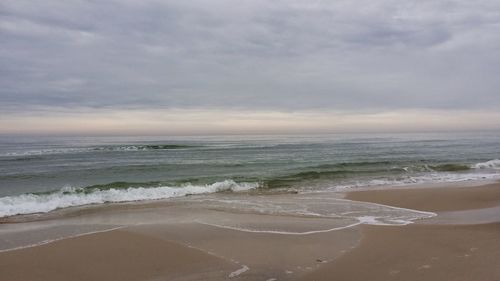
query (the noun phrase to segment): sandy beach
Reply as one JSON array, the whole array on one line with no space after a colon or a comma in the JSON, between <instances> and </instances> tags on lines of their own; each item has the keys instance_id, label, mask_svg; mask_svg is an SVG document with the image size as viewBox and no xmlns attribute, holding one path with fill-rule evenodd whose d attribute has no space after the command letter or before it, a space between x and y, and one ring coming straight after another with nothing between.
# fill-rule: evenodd
<instances>
[{"instance_id":1,"label":"sandy beach","mask_svg":"<svg viewBox=\"0 0 500 281\"><path fill-rule=\"evenodd\" d=\"M496 183L477 186L455 187L452 182L447 186L439 188L392 189L359 191L348 193L346 198L357 201L364 201L399 207L436 212L452 211L487 208L497 206L500 202L500 184Z\"/></svg>"},{"instance_id":2,"label":"sandy beach","mask_svg":"<svg viewBox=\"0 0 500 281\"><path fill-rule=\"evenodd\" d=\"M217 279L221 277L221 273L237 269L234 265L207 253L174 242L170 242L124 231L118 230L63 240L36 247L2 253L0 265L0 275L2 280L161 280L184 280Z\"/></svg>"},{"instance_id":3,"label":"sandy beach","mask_svg":"<svg viewBox=\"0 0 500 281\"><path fill-rule=\"evenodd\" d=\"M119 0L37 1L0 0L0 281L500 281L500 1L487 0L467 1L307 1L215 1Z\"/></svg>"},{"instance_id":4,"label":"sandy beach","mask_svg":"<svg viewBox=\"0 0 500 281\"><path fill-rule=\"evenodd\" d=\"M34 247L0 253L0 280L245 280L486 280L498 280L500 276L500 223L448 225L437 224L428 219L404 226L361 225L338 230L304 235L289 235L270 233L255 233L211 226L198 223L156 224L142 225L66 239ZM460 187L397 189L350 192L346 194L346 199L370 202L438 213L460 210L476 210L500 205L500 184L492 184L478 187ZM312 219L290 218L282 222L290 228L299 228L303 225L324 225L324 221ZM237 219L249 221L258 220L262 225L266 220L255 215L244 215ZM135 206L130 212L139 212Z\"/></svg>"},{"instance_id":5,"label":"sandy beach","mask_svg":"<svg viewBox=\"0 0 500 281\"><path fill-rule=\"evenodd\" d=\"M462 280L500 280L500 223L469 225L428 225L424 220L418 223L401 227L383 226L363 226L363 238L359 246L340 258L301 278L300 280ZM352 192L346 197L353 200L368 201L396 206L437 212L442 211L470 210L500 205L500 184L493 184L477 187L385 190Z\"/></svg>"}]
</instances>

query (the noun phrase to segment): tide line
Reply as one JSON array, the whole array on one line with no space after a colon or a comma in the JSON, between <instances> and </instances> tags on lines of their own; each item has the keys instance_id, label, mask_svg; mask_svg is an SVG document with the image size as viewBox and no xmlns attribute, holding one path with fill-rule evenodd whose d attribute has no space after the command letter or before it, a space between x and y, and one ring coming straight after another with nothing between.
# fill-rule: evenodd
<instances>
[{"instance_id":1,"label":"tide line","mask_svg":"<svg viewBox=\"0 0 500 281\"><path fill-rule=\"evenodd\" d=\"M0 250L0 253L7 252L24 249L48 244L66 239L81 237L83 236L95 234L108 232L124 228L127 226L120 226L118 227L114 227L114 228L96 231L88 232L70 236L65 237L61 237L53 239L45 240L38 243L22 246L17 247L13 248L5 249Z\"/></svg>"},{"instance_id":2,"label":"tide line","mask_svg":"<svg viewBox=\"0 0 500 281\"><path fill-rule=\"evenodd\" d=\"M211 226L219 228L227 229L244 232L255 233L277 234L282 235L308 235L312 234L323 233L339 230L350 228L359 225L364 223L360 221L349 225L328 229L310 231L300 232L277 231L269 230L259 230L243 228L228 226L197 221L195 222L201 224Z\"/></svg>"}]
</instances>

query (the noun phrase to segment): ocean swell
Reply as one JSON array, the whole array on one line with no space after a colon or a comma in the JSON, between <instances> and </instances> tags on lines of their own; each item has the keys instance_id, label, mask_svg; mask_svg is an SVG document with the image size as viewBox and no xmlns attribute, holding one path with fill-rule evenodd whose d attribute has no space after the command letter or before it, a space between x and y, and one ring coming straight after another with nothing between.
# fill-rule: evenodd
<instances>
[{"instance_id":1,"label":"ocean swell","mask_svg":"<svg viewBox=\"0 0 500 281\"><path fill-rule=\"evenodd\" d=\"M40 156L44 155L65 154L72 154L94 152L116 152L143 151L166 150L174 150L195 148L199 148L201 146L178 144L143 144L139 145L118 145L102 146L80 147L65 148L63 147L59 148L45 149L32 150L13 152L9 152L0 154L0 156L7 157L17 157Z\"/></svg>"},{"instance_id":2,"label":"ocean swell","mask_svg":"<svg viewBox=\"0 0 500 281\"><path fill-rule=\"evenodd\" d=\"M144 200L153 200L170 198L191 195L213 193L227 191L246 191L259 187L259 183L245 182L238 183L232 180L227 180L205 185L194 185L188 184L181 186L163 186L146 188L142 187L138 187L123 189L93 189L91 190L83 188L65 187L56 192L43 194L24 194L16 196L9 196L0 198L0 217L10 216L23 214L44 213L62 208L112 202L124 202Z\"/></svg>"}]
</instances>

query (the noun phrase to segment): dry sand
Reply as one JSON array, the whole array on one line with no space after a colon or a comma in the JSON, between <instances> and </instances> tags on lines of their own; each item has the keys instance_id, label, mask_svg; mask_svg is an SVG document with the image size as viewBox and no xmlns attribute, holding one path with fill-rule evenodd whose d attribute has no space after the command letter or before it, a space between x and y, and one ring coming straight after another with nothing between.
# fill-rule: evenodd
<instances>
[{"instance_id":1,"label":"dry sand","mask_svg":"<svg viewBox=\"0 0 500 281\"><path fill-rule=\"evenodd\" d=\"M500 224L489 224L485 225L461 226L421 225L410 225L402 227L378 226L363 226L365 236L360 246L333 262L322 267L316 271L303 277L302 280L376 281L380 280L431 281L435 280L466 281L489 281L500 280Z\"/></svg>"},{"instance_id":2,"label":"dry sand","mask_svg":"<svg viewBox=\"0 0 500 281\"><path fill-rule=\"evenodd\" d=\"M299 280L310 281L334 280L345 281L386 281L390 280L419 281L441 281L445 280L462 281L493 281L500 280L500 223L472 225L436 225L414 224L401 227L389 226L362 226L364 236L360 245L340 258L323 266L314 272L305 275ZM458 188L436 188L364 191L348 193L347 198L354 200L366 201L427 211L450 211L492 207L500 205L500 183L476 187Z\"/></svg>"}]
</instances>

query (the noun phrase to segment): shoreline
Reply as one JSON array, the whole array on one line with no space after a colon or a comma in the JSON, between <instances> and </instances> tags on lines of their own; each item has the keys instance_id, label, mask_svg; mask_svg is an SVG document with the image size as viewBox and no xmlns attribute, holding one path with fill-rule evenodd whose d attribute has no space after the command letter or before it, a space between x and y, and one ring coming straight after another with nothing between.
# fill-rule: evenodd
<instances>
[{"instance_id":1,"label":"shoreline","mask_svg":"<svg viewBox=\"0 0 500 281\"><path fill-rule=\"evenodd\" d=\"M500 236L500 223L453 225L431 224L432 218L404 226L360 225L330 232L304 235L287 235L276 233L253 233L183 221L165 224L151 223L63 239L42 245L0 253L0 279L13 280L121 280L273 280L331 280L333 275L341 280L488 280L500 277L500 273L491 263L500 259L500 242L495 238ZM362 190L347 192L345 199L382 204L421 211L443 213L462 210L473 211L500 205L500 183L468 187L453 187L453 183L445 187ZM314 226L320 228L327 222L312 218L270 217L268 222L261 220L269 216L254 214L229 214L218 211L183 209L187 204L166 204L162 202L152 202L143 206L131 204L131 209L113 206L108 211L132 216L147 210L162 210L174 216L196 215L214 212L212 216L230 219L236 218L251 225L273 225L275 219L284 220L283 225L294 230ZM93 216L106 216L102 208L88 212L82 211L84 218L92 220ZM189 268L178 265L175 260L192 264ZM135 249L135 244L146 245ZM86 271L95 267L90 274ZM98 259L106 255L106 260ZM278 196L295 196L288 194Z\"/></svg>"},{"instance_id":2,"label":"shoreline","mask_svg":"<svg viewBox=\"0 0 500 281\"><path fill-rule=\"evenodd\" d=\"M436 187L389 189L363 190L347 192L345 198L349 200L368 202L397 207L433 212L458 211L494 207L499 205L500 195L500 182L484 184L454 187L450 187L453 183L444 187Z\"/></svg>"},{"instance_id":3,"label":"shoreline","mask_svg":"<svg viewBox=\"0 0 500 281\"><path fill-rule=\"evenodd\" d=\"M150 199L97 203L93 203L57 208L46 212L24 213L0 217L0 224L21 223L37 221L57 219L62 217L79 216L91 213L123 208L130 209L136 208L140 209L145 207L152 206L175 204L182 201L187 198L218 194L233 193L233 191L223 191L211 193L189 194L183 196L154 199ZM349 194L353 192L364 191L404 190L413 189L439 189L444 188L473 187L494 184L500 182L500 179L481 179L446 182L437 182L415 183L399 185L381 185L365 186L343 189L335 189L331 190L327 189L314 191L306 190L297 190L293 189L289 190L273 189L252 189L241 191L236 191L236 193L254 195L270 195L318 193L343 194ZM354 200L360 201L371 202L366 200Z\"/></svg>"},{"instance_id":4,"label":"shoreline","mask_svg":"<svg viewBox=\"0 0 500 281\"><path fill-rule=\"evenodd\" d=\"M415 281L419 280L434 281L448 280L469 281L488 281L497 280L500 276L500 269L497 264L500 259L500 243L498 239L500 235L500 223L493 223L489 224L467 225L428 225L416 224L398 227L366 225L362 227L363 237L362 242L355 248L338 259L298 279L302 281L311 280L322 281L330 280L334 277L339 280L350 280L354 281L371 280L375 281L404 280Z\"/></svg>"},{"instance_id":5,"label":"shoreline","mask_svg":"<svg viewBox=\"0 0 500 281\"><path fill-rule=\"evenodd\" d=\"M500 214L493 223L451 224L430 224L434 219L425 219L409 225L393 227L389 226L362 225L363 238L358 246L339 258L300 278L301 281L314 280L319 281L336 279L357 281L368 280L377 281L400 280L416 281L420 280L433 281L449 280L466 281L490 281L500 279L500 268L498 264L500 257ZM436 212L438 217L442 214L461 211L468 211L472 212L500 206L500 182L483 185L463 187L433 187L421 189L395 189L354 191L346 194L346 199L394 206Z\"/></svg>"}]
</instances>

